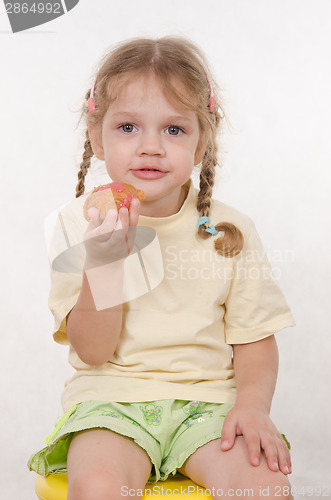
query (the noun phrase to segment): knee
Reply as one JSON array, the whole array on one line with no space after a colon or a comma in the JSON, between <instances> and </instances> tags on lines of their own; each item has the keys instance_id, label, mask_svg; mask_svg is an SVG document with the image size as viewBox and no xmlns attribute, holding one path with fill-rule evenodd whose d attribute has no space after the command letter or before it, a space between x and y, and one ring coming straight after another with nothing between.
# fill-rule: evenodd
<instances>
[{"instance_id":1,"label":"knee","mask_svg":"<svg viewBox=\"0 0 331 500\"><path fill-rule=\"evenodd\" d=\"M271 472L271 474L262 475L238 476L232 476L217 478L215 481L215 474L212 480L206 482L205 487L213 493L213 498L223 498L224 496L236 498L243 497L252 500L261 500L264 498L267 500L294 500L291 491L291 486L287 477L280 472L279 473Z\"/></svg>"},{"instance_id":2,"label":"knee","mask_svg":"<svg viewBox=\"0 0 331 500\"><path fill-rule=\"evenodd\" d=\"M281 500L279 499L288 500L294 500L291 491L291 486L289 481L287 477L280 472L279 474L274 472L274 476L268 477L269 478L262 477L259 482L255 482L250 485L253 493L252 498L261 500L263 498L268 498L268 500Z\"/></svg>"},{"instance_id":3,"label":"knee","mask_svg":"<svg viewBox=\"0 0 331 500\"><path fill-rule=\"evenodd\" d=\"M121 481L121 479L108 472L100 470L95 470L93 471L89 471L88 474L84 474L84 477L78 476L73 479L68 478L68 495L67 500L117 500L122 497L122 489L125 484L125 480Z\"/></svg>"},{"instance_id":4,"label":"knee","mask_svg":"<svg viewBox=\"0 0 331 500\"><path fill-rule=\"evenodd\" d=\"M269 476L268 480L259 485L259 497L261 500L261 496L266 496L270 499L274 499L276 500L280 499L287 500L294 500L291 490L291 485L289 481L288 477L279 472L280 473L274 473L273 472L274 476Z\"/></svg>"}]
</instances>

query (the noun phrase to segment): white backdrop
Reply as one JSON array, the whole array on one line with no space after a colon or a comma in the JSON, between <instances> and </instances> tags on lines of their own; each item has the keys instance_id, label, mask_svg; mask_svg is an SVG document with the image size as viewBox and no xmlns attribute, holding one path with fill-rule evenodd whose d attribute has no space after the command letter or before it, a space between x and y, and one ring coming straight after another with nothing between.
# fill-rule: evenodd
<instances>
[{"instance_id":1,"label":"white backdrop","mask_svg":"<svg viewBox=\"0 0 331 500\"><path fill-rule=\"evenodd\" d=\"M223 90L223 96L232 127L225 132L222 141L222 163L214 196L249 214L255 222L295 317L297 326L277 334L280 356L280 373L272 410L272 419L291 441L293 465L292 484L298 488L323 487L322 493L331 495L330 462L330 347L329 330L330 234L327 217L330 188L331 82L331 2L327 0L161 0L94 1L82 0L72 11L52 22L25 32L12 35L2 1L0 5L1 115L2 254L1 265L1 361L0 370L1 407L0 470L2 499L32 500L34 475L27 471L26 463L31 453L38 449L61 413L60 398L64 382L72 374L67 362L67 349L54 343L51 335L53 320L47 308L49 281L43 222L51 211L74 197L77 171L83 144L82 130L76 128L80 103L86 90L93 80L93 70L108 47L121 40L138 36L184 35L196 42L206 54ZM311 492L302 488L296 499ZM97 176L89 179L89 186L97 183Z\"/></svg>"}]
</instances>

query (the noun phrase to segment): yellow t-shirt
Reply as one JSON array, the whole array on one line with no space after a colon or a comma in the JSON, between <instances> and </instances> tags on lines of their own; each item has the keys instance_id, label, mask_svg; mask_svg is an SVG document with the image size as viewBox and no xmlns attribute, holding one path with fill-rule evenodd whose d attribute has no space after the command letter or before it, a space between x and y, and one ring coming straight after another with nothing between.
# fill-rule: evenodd
<instances>
[{"instance_id":1,"label":"yellow t-shirt","mask_svg":"<svg viewBox=\"0 0 331 500\"><path fill-rule=\"evenodd\" d=\"M199 215L195 205L197 192L191 181L186 200L178 213L162 218L140 216L138 225L153 228L156 232L162 256L164 277L160 283L151 290L123 304L123 326L117 348L109 362L97 367L86 365L78 356L73 348L69 346L69 361L76 372L66 384L62 399L64 411L83 400L103 400L127 402L172 399L198 400L212 402L235 403L236 389L232 359L232 345L258 341L284 328L295 324L283 294L274 278L261 241L250 218L226 204L213 200L209 217L213 224L223 221L235 224L244 235L244 248L238 256L229 259L218 255L214 247L215 235L203 241L196 236ZM84 195L62 208L56 223L64 235L62 243L54 236L50 246L50 259L52 263L64 247L69 247L67 268L52 267L49 306L55 318L54 340L67 345L66 317L77 301L81 285L84 260L82 240L87 224L83 216Z\"/></svg>"}]
</instances>

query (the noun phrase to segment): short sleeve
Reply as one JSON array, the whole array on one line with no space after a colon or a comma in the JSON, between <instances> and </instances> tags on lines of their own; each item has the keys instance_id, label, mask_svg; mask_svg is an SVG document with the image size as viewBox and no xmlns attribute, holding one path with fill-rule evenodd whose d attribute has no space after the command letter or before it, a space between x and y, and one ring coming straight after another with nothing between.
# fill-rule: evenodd
<instances>
[{"instance_id":1,"label":"short sleeve","mask_svg":"<svg viewBox=\"0 0 331 500\"><path fill-rule=\"evenodd\" d=\"M51 286L48 305L54 317L54 325L53 338L57 343L67 345L69 344L66 331L66 322L67 316L76 303L80 292L82 280L82 274L72 273L64 273L55 271L51 268Z\"/></svg>"},{"instance_id":2,"label":"short sleeve","mask_svg":"<svg viewBox=\"0 0 331 500\"><path fill-rule=\"evenodd\" d=\"M67 345L69 344L66 331L66 322L67 316L76 303L81 289L85 256L85 250L83 242L83 236L87 224L82 215L82 200L69 204L52 213L48 218L46 230L46 236L48 247L48 252L50 267L50 289L48 305L54 317L54 326L53 337L55 341L61 344Z\"/></svg>"},{"instance_id":3,"label":"short sleeve","mask_svg":"<svg viewBox=\"0 0 331 500\"><path fill-rule=\"evenodd\" d=\"M245 239L244 247L242 251L234 260L233 276L228 296L225 302L225 312L224 316L225 328L225 339L227 344L241 344L258 341L269 336L286 327L295 325L294 319L284 296L274 276L261 240L252 221L251 226Z\"/></svg>"}]
</instances>

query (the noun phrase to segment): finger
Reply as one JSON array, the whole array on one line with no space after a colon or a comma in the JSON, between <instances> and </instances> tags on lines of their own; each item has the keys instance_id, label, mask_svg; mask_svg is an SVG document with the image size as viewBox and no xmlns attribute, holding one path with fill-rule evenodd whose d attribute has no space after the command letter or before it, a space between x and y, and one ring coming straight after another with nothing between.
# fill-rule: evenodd
<instances>
[{"instance_id":1,"label":"finger","mask_svg":"<svg viewBox=\"0 0 331 500\"><path fill-rule=\"evenodd\" d=\"M279 435L279 439L277 441L278 456L278 460L279 468L284 475L290 474L292 466L291 463L291 459L289 451L283 439Z\"/></svg>"},{"instance_id":2,"label":"finger","mask_svg":"<svg viewBox=\"0 0 331 500\"><path fill-rule=\"evenodd\" d=\"M278 459L279 460L278 454L278 450L276 445L275 440L272 435L267 435L269 436L266 436L261 439L262 447L264 451L269 469L273 471L278 471L279 469Z\"/></svg>"},{"instance_id":3,"label":"finger","mask_svg":"<svg viewBox=\"0 0 331 500\"><path fill-rule=\"evenodd\" d=\"M129 213L129 218L130 226L135 226L137 225L140 211L140 207L141 207L139 199L135 198L134 198L131 203Z\"/></svg>"},{"instance_id":4,"label":"finger","mask_svg":"<svg viewBox=\"0 0 331 500\"><path fill-rule=\"evenodd\" d=\"M129 212L127 208L126 207L122 207L119 211L119 224L117 224L117 230L119 227L122 232L125 239L125 243L126 247L127 255L129 255L131 251L130 244L128 236L129 224Z\"/></svg>"},{"instance_id":5,"label":"finger","mask_svg":"<svg viewBox=\"0 0 331 500\"><path fill-rule=\"evenodd\" d=\"M88 211L88 217L90 218L90 222L91 228L92 229L100 225L101 223L100 215L100 211L95 207L91 207Z\"/></svg>"},{"instance_id":6,"label":"finger","mask_svg":"<svg viewBox=\"0 0 331 500\"><path fill-rule=\"evenodd\" d=\"M98 240L104 242L108 240L112 234L116 226L117 221L118 217L118 214L116 209L110 209L107 213L105 218L101 225L94 229L91 235L93 237L98 238Z\"/></svg>"},{"instance_id":7,"label":"finger","mask_svg":"<svg viewBox=\"0 0 331 500\"><path fill-rule=\"evenodd\" d=\"M232 448L234 444L236 436L236 424L235 420L228 419L226 418L222 429L221 438L221 448L224 452Z\"/></svg>"},{"instance_id":8,"label":"finger","mask_svg":"<svg viewBox=\"0 0 331 500\"><path fill-rule=\"evenodd\" d=\"M138 222L140 211L140 206L141 208L140 202L138 199L134 198L131 203L129 210L129 225L127 233L128 241L128 243L131 249L133 248L135 240Z\"/></svg>"},{"instance_id":9,"label":"finger","mask_svg":"<svg viewBox=\"0 0 331 500\"><path fill-rule=\"evenodd\" d=\"M119 216L117 225L116 229L122 229L126 230L128 226L129 222L129 213L127 208L125 207L121 207L119 210Z\"/></svg>"},{"instance_id":10,"label":"finger","mask_svg":"<svg viewBox=\"0 0 331 500\"><path fill-rule=\"evenodd\" d=\"M289 473L292 473L292 464L290 451L291 447L290 444L286 438L283 434L280 434L280 438L282 445L285 450L286 457L289 470Z\"/></svg>"},{"instance_id":11,"label":"finger","mask_svg":"<svg viewBox=\"0 0 331 500\"><path fill-rule=\"evenodd\" d=\"M286 446L286 452L288 455L288 464L289 472L291 475L292 471L292 463L291 456L290 452Z\"/></svg>"},{"instance_id":12,"label":"finger","mask_svg":"<svg viewBox=\"0 0 331 500\"><path fill-rule=\"evenodd\" d=\"M259 434L257 432L253 432L255 433L244 434L244 438L247 446L251 464L257 467L260 463L261 447L261 443Z\"/></svg>"}]
</instances>

